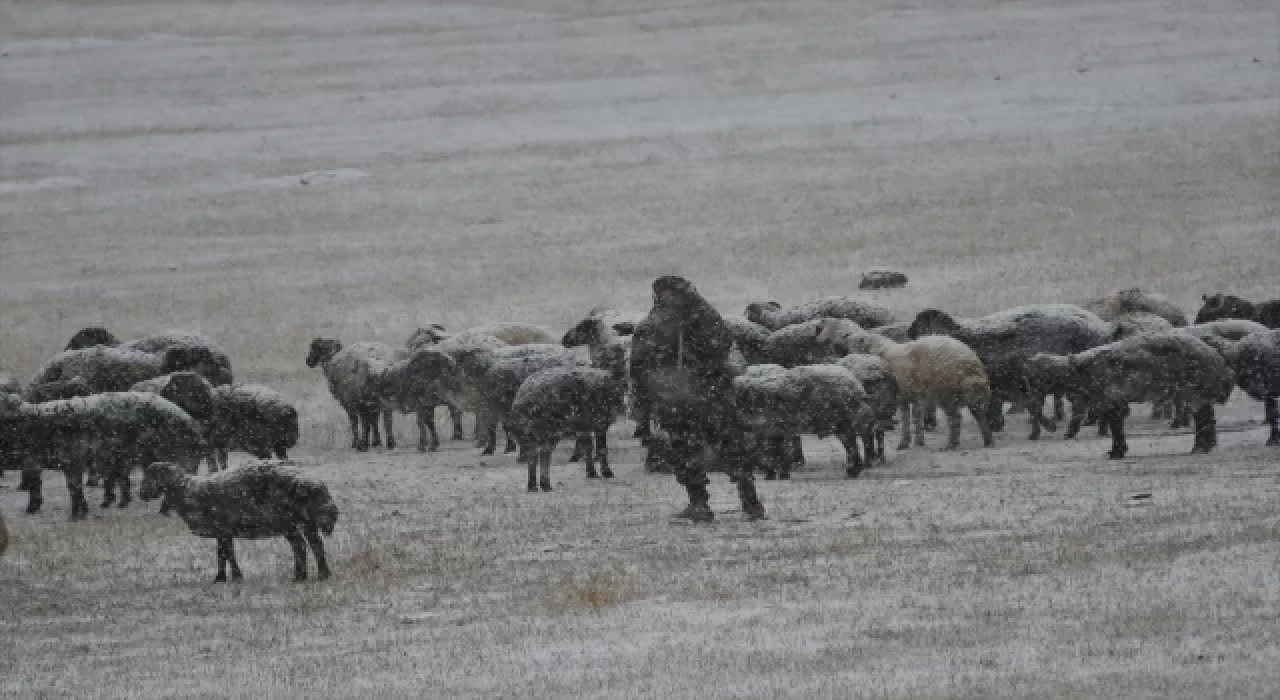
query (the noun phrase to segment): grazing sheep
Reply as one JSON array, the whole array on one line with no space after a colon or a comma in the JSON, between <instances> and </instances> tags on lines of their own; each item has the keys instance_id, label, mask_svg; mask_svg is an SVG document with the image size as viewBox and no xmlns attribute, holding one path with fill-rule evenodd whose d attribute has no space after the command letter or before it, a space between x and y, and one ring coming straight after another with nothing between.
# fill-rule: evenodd
<instances>
[{"instance_id":1,"label":"grazing sheep","mask_svg":"<svg viewBox=\"0 0 1280 700\"><path fill-rule=\"evenodd\" d=\"M372 378L382 372L386 367L400 359L396 350L382 343L361 342L345 348L335 339L317 338L312 341L306 363L308 367L320 367L325 375L331 393L347 414L352 432L352 447L360 452L382 445L378 422L384 403L374 389Z\"/></svg>"},{"instance_id":2,"label":"grazing sheep","mask_svg":"<svg viewBox=\"0 0 1280 700\"><path fill-rule=\"evenodd\" d=\"M882 336L866 331L848 319L824 319L819 326L816 336L838 353L867 353L877 355L887 362L899 387L902 421L902 434L898 450L910 447L910 422L914 413L917 446L923 446L923 411L911 409L912 404L931 402L941 406L948 419L950 429L947 449L955 449L959 446L960 424L960 407L967 407L977 423L985 446L990 447L993 443L988 420L988 405L992 398L987 372L977 354L965 344L947 336L929 335L904 344L897 343Z\"/></svg>"},{"instance_id":3,"label":"grazing sheep","mask_svg":"<svg viewBox=\"0 0 1280 700\"><path fill-rule=\"evenodd\" d=\"M1164 400L1184 403L1193 412L1196 434L1193 453L1207 453L1217 444L1213 404L1226 402L1235 383L1226 362L1216 350L1193 336L1178 330L1138 335L1071 355L1038 354L1029 360L1045 383L1062 388L1073 404L1097 407L1102 419L1108 422L1113 445L1109 455L1114 459L1123 458L1128 450L1123 426L1128 403ZM1077 411L1066 436L1073 437L1079 429L1081 416Z\"/></svg>"},{"instance_id":4,"label":"grazing sheep","mask_svg":"<svg viewBox=\"0 0 1280 700\"><path fill-rule=\"evenodd\" d=\"M266 386L248 384L215 387L213 397L213 411L208 440L218 457L219 469L226 470L229 450L242 450L259 459L277 458L283 460L288 458L287 451L296 446L299 436L299 422L297 409L279 392Z\"/></svg>"},{"instance_id":5,"label":"grazing sheep","mask_svg":"<svg viewBox=\"0 0 1280 700\"><path fill-rule=\"evenodd\" d=\"M1105 321L1114 321L1125 315L1142 312L1162 317L1175 327L1181 327L1189 325L1184 311L1163 295L1144 291L1139 288L1130 288L1116 291L1083 304L1084 308Z\"/></svg>"},{"instance_id":6,"label":"grazing sheep","mask_svg":"<svg viewBox=\"0 0 1280 700\"><path fill-rule=\"evenodd\" d=\"M1216 294L1202 296L1203 305L1195 317L1195 323L1199 324L1222 319L1241 319L1254 321L1271 329L1280 328L1280 299L1265 301L1256 303L1231 295Z\"/></svg>"},{"instance_id":7,"label":"grazing sheep","mask_svg":"<svg viewBox=\"0 0 1280 700\"><path fill-rule=\"evenodd\" d=\"M889 324L895 320L892 311L884 306L873 302L846 297L826 297L784 309L776 302L758 302L748 305L744 314L747 319L775 331L786 326L824 318L841 318L854 321L862 328L867 329Z\"/></svg>"},{"instance_id":8,"label":"grazing sheep","mask_svg":"<svg viewBox=\"0 0 1280 700\"><path fill-rule=\"evenodd\" d=\"M94 393L126 391L137 382L181 370L191 370L208 379L213 384L225 383L231 375L224 365L225 356L220 356L211 348L200 346L173 345L154 352L125 347L99 346L60 352L39 368L31 384L38 385L83 376Z\"/></svg>"},{"instance_id":9,"label":"grazing sheep","mask_svg":"<svg viewBox=\"0 0 1280 700\"><path fill-rule=\"evenodd\" d=\"M158 461L144 467L139 497L146 501L160 497L181 517L195 536L217 539L218 572L214 583L227 582L226 565L230 564L232 582L243 578L234 554L234 539L259 539L282 536L289 542L295 557L295 582L307 579L307 544L315 555L318 580L331 577L320 534L332 535L339 514L326 485L295 470L268 463L251 464L205 477L190 476L175 464Z\"/></svg>"},{"instance_id":10,"label":"grazing sheep","mask_svg":"<svg viewBox=\"0 0 1280 700\"><path fill-rule=\"evenodd\" d=\"M97 345L114 346L120 345L118 339L105 328L93 326L82 329L74 334L63 350L74 350L92 347Z\"/></svg>"},{"instance_id":11,"label":"grazing sheep","mask_svg":"<svg viewBox=\"0 0 1280 700\"><path fill-rule=\"evenodd\" d=\"M620 410L623 399L623 386L610 372L596 368L560 366L548 368L532 373L521 383L511 403L506 423L519 446L519 461L528 465L527 489L531 492L552 490L550 479L550 461L552 452L561 439L575 437L576 447L583 452L587 478L614 477L608 461L607 432ZM597 459L601 466L598 474L595 465ZM537 475L539 464L541 468L540 480Z\"/></svg>"},{"instance_id":12,"label":"grazing sheep","mask_svg":"<svg viewBox=\"0 0 1280 700\"><path fill-rule=\"evenodd\" d=\"M884 268L873 268L863 273L858 289L902 288L908 283L908 278L904 273Z\"/></svg>"},{"instance_id":13,"label":"grazing sheep","mask_svg":"<svg viewBox=\"0 0 1280 700\"><path fill-rule=\"evenodd\" d=\"M1237 385L1252 398L1264 402L1265 420L1271 429L1266 445L1271 446L1280 446L1280 410L1277 405L1280 398L1280 328L1247 335L1228 349L1226 358L1235 375Z\"/></svg>"},{"instance_id":14,"label":"grazing sheep","mask_svg":"<svg viewBox=\"0 0 1280 700\"><path fill-rule=\"evenodd\" d=\"M0 396L0 444L0 451L16 452L22 461L23 489L29 491L28 513L38 512L43 504L41 469L62 469L70 495L72 520L87 516L88 506L83 491L83 474L87 468L96 468L105 478L103 508L114 502L116 483L121 487L120 507L125 507L131 500L129 476L132 466L160 460L175 460L190 470L208 450L200 426L180 408L157 396L136 392L120 392L35 404L25 403L13 395Z\"/></svg>"},{"instance_id":15,"label":"grazing sheep","mask_svg":"<svg viewBox=\"0 0 1280 700\"><path fill-rule=\"evenodd\" d=\"M1064 304L1042 304L1016 307L983 317L961 322L938 310L926 310L917 315L908 334L914 339L930 335L946 335L959 340L973 349L986 368L993 396L988 415L988 423L994 431L1003 427L1003 402L1023 400L1032 416L1031 439L1039 439L1041 425L1052 430L1057 427L1043 415L1043 401L1028 400L1025 361L1038 352L1066 354L1079 352L1108 343L1114 330L1094 314L1076 306Z\"/></svg>"},{"instance_id":16,"label":"grazing sheep","mask_svg":"<svg viewBox=\"0 0 1280 700\"><path fill-rule=\"evenodd\" d=\"M731 402L739 424L748 431L759 447L751 453L763 468L767 479L789 478L789 461L783 450L794 435L811 434L819 436L836 435L846 450L846 473L849 478L857 477L865 465L858 451L857 437L862 436L866 446L872 444L875 423L864 388L849 370L836 365L806 365L788 369L775 364L750 366L745 373L734 378Z\"/></svg>"},{"instance_id":17,"label":"grazing sheep","mask_svg":"<svg viewBox=\"0 0 1280 700\"><path fill-rule=\"evenodd\" d=\"M838 360L835 364L848 370L862 385L867 395L868 404L874 421L870 441L864 436L864 451L868 466L875 461L883 463L885 459L884 450L884 433L895 428L895 418L900 401L898 385L887 362L878 356L865 354L850 354Z\"/></svg>"}]
</instances>

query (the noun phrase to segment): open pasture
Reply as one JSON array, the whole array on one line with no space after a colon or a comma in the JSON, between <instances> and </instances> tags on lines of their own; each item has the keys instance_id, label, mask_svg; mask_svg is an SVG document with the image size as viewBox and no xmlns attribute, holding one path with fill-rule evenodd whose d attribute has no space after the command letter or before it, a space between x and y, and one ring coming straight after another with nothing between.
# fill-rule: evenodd
<instances>
[{"instance_id":1,"label":"open pasture","mask_svg":"<svg viewBox=\"0 0 1280 700\"><path fill-rule=\"evenodd\" d=\"M758 482L771 521L743 523L723 476L713 476L713 526L669 524L684 495L671 477L643 474L630 424L615 426L615 480L588 483L558 450L552 494L528 495L511 456L481 458L468 439L423 457L402 418L397 451L350 452L345 418L304 356L313 336L402 343L416 327L521 319L561 330L593 305L645 310L654 276L684 274L727 315L760 298L790 302L855 291L861 270L883 264L908 273L906 289L865 293L907 315L928 306L973 316L1028 302L1073 302L1132 285L1167 294L1192 314L1202 293L1280 297L1280 67L1274 6L1259 0L856 2L545 0L470 2L0 0L0 369L26 378L79 327L102 323L123 338L174 327L205 331L229 350L239 379L272 385L293 398L303 417L298 463L328 483L342 513L329 547L334 579L294 586L284 541L240 544L244 584L212 587L215 548L146 503L103 512L70 524L60 477L47 475L45 512L25 517L15 473L0 479L0 504L14 540L0 563L0 697L1272 697L1280 683L1280 452L1262 447L1261 406L1237 395L1219 414L1220 445L1210 456L1188 456L1191 435L1145 419L1150 408L1135 405L1129 458L1112 463L1091 427L1076 440L1025 441L1025 415L1012 416L990 451L966 428L962 451L910 450L847 482L831 441L805 440L810 467L791 482Z\"/></svg>"}]
</instances>

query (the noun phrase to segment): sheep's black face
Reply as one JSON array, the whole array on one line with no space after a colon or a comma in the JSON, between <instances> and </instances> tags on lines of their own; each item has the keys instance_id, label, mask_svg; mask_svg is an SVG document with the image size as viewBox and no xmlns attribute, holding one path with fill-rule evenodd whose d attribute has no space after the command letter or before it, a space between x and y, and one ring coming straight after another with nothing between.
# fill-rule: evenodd
<instances>
[{"instance_id":1,"label":"sheep's black face","mask_svg":"<svg viewBox=\"0 0 1280 700\"><path fill-rule=\"evenodd\" d=\"M565 347L572 347L595 344L599 339L599 321L595 319L587 319L582 321L565 333L561 344Z\"/></svg>"},{"instance_id":2,"label":"sheep's black face","mask_svg":"<svg viewBox=\"0 0 1280 700\"><path fill-rule=\"evenodd\" d=\"M312 341L306 363L307 366L313 368L327 361L340 351L341 347L341 343L332 339L317 338Z\"/></svg>"},{"instance_id":3,"label":"sheep's black face","mask_svg":"<svg viewBox=\"0 0 1280 700\"><path fill-rule=\"evenodd\" d=\"M945 335L953 331L957 326L954 320L946 313L935 309L928 309L919 313L910 325L907 335L913 340L925 335Z\"/></svg>"},{"instance_id":4,"label":"sheep's black face","mask_svg":"<svg viewBox=\"0 0 1280 700\"><path fill-rule=\"evenodd\" d=\"M117 346L119 342L112 333L101 327L87 327L74 334L64 350L76 350L100 345L109 346Z\"/></svg>"}]
</instances>

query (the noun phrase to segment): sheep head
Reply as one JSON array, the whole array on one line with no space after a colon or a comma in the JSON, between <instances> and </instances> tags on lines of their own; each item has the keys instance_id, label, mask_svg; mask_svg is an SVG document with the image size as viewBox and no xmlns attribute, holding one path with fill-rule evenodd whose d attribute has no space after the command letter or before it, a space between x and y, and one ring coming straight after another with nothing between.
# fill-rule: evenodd
<instances>
[{"instance_id":1,"label":"sheep head","mask_svg":"<svg viewBox=\"0 0 1280 700\"><path fill-rule=\"evenodd\" d=\"M142 469L142 478L139 488L139 498L144 501L149 501L161 496L167 491L170 486L181 481L184 475L177 464L170 462L153 462Z\"/></svg>"},{"instance_id":2,"label":"sheep head","mask_svg":"<svg viewBox=\"0 0 1280 700\"><path fill-rule=\"evenodd\" d=\"M306 363L307 366L313 368L327 362L342 349L342 345L340 341L333 339L321 338L317 338L312 341Z\"/></svg>"},{"instance_id":3,"label":"sheep head","mask_svg":"<svg viewBox=\"0 0 1280 700\"><path fill-rule=\"evenodd\" d=\"M1253 306L1250 302L1235 296L1219 294L1212 295L1202 295L1203 304L1193 321L1197 324L1228 318L1241 318L1248 319L1253 316Z\"/></svg>"},{"instance_id":4,"label":"sheep head","mask_svg":"<svg viewBox=\"0 0 1280 700\"><path fill-rule=\"evenodd\" d=\"M233 377L226 357L221 357L210 348L202 345L175 345L165 349L162 353L162 373L171 373L181 371L192 371L206 378L214 385L224 385L232 383Z\"/></svg>"},{"instance_id":5,"label":"sheep head","mask_svg":"<svg viewBox=\"0 0 1280 700\"><path fill-rule=\"evenodd\" d=\"M942 311L934 309L926 309L918 314L909 327L907 335L913 340L925 335L949 335L959 328L959 324L948 314Z\"/></svg>"},{"instance_id":6,"label":"sheep head","mask_svg":"<svg viewBox=\"0 0 1280 700\"><path fill-rule=\"evenodd\" d=\"M105 328L95 326L84 328L76 332L71 338L64 349L69 350L74 350L92 347L97 345L112 346L120 345L118 339Z\"/></svg>"},{"instance_id":7,"label":"sheep head","mask_svg":"<svg viewBox=\"0 0 1280 700\"><path fill-rule=\"evenodd\" d=\"M869 333L855 322L849 319L823 318L816 323L814 333L817 343L837 355L846 355L852 353L870 353L879 346L879 342L888 340Z\"/></svg>"},{"instance_id":8,"label":"sheep head","mask_svg":"<svg viewBox=\"0 0 1280 700\"><path fill-rule=\"evenodd\" d=\"M585 318L564 334L561 344L570 348L585 345L595 345L605 341L605 325L603 320L599 318Z\"/></svg>"},{"instance_id":9,"label":"sheep head","mask_svg":"<svg viewBox=\"0 0 1280 700\"><path fill-rule=\"evenodd\" d=\"M765 325L767 317L771 314L775 314L783 308L777 301L766 301L764 302L754 302L749 304L744 311L744 316L754 323Z\"/></svg>"}]
</instances>

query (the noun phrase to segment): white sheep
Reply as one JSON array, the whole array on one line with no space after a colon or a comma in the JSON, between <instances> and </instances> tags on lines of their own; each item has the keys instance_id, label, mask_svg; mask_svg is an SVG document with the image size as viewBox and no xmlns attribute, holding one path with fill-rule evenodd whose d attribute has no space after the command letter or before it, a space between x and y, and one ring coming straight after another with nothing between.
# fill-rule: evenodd
<instances>
[{"instance_id":1,"label":"white sheep","mask_svg":"<svg viewBox=\"0 0 1280 700\"><path fill-rule=\"evenodd\" d=\"M910 405L933 402L942 407L948 419L950 429L947 449L956 449L959 444L961 407L967 407L978 424L985 446L990 447L993 443L987 412L991 391L986 370L975 352L963 343L947 336L929 335L907 343L897 343L883 336L867 331L848 319L823 319L817 330L817 337L839 354L857 352L877 355L887 362L898 385L903 426L899 449L910 447ZM923 412L918 409L915 413L916 445L923 446Z\"/></svg>"}]
</instances>

